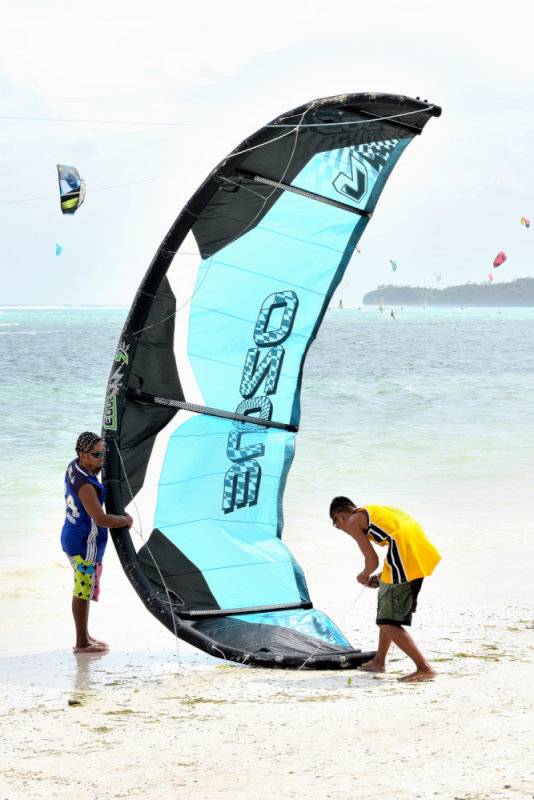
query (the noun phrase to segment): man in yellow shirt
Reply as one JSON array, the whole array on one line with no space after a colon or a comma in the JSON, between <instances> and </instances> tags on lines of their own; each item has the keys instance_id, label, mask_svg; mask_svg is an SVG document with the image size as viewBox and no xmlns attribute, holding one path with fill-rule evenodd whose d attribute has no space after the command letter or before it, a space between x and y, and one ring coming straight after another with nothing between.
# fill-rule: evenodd
<instances>
[{"instance_id":1,"label":"man in yellow shirt","mask_svg":"<svg viewBox=\"0 0 534 800\"><path fill-rule=\"evenodd\" d=\"M411 626L412 614L416 609L418 595L424 578L432 573L440 558L439 553L426 536L421 526L405 512L391 507L374 505L358 507L346 497L335 497L330 505L330 516L334 526L351 536L359 546L365 561L364 570L358 574L357 579L360 584L378 589L377 623L380 633L377 653L373 660L360 666L361 671L385 672L385 660L392 641L415 663L416 671L398 679L407 682L415 682L434 679L436 673L419 650L410 634L403 626ZM373 575L379 564L379 558L371 543L388 548L381 573Z\"/></svg>"}]
</instances>

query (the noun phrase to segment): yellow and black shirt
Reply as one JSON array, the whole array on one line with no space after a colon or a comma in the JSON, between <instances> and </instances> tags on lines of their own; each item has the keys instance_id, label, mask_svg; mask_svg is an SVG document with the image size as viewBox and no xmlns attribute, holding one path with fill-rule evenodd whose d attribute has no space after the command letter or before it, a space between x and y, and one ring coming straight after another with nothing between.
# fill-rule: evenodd
<instances>
[{"instance_id":1,"label":"yellow and black shirt","mask_svg":"<svg viewBox=\"0 0 534 800\"><path fill-rule=\"evenodd\" d=\"M402 583L431 575L441 556L428 539L420 524L404 511L386 506L370 505L359 509L366 512L369 520L369 527L366 535L369 540L381 546L388 546L388 552L384 562L381 580L386 583Z\"/></svg>"}]
</instances>

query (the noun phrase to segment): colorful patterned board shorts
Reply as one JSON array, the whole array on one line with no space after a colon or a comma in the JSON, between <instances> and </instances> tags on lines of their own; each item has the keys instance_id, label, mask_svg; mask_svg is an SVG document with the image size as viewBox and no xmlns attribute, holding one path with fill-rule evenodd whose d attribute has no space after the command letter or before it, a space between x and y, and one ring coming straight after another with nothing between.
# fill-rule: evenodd
<instances>
[{"instance_id":1,"label":"colorful patterned board shorts","mask_svg":"<svg viewBox=\"0 0 534 800\"><path fill-rule=\"evenodd\" d=\"M102 562L93 562L85 560L80 556L68 556L70 563L74 570L74 596L86 600L98 601L100 590L100 578L102 570Z\"/></svg>"}]
</instances>

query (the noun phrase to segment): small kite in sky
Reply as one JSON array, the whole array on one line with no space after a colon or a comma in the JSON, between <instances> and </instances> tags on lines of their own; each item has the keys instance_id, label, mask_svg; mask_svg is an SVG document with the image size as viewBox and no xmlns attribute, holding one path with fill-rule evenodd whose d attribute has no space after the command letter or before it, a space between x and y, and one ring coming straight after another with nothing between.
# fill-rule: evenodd
<instances>
[{"instance_id":1,"label":"small kite in sky","mask_svg":"<svg viewBox=\"0 0 534 800\"><path fill-rule=\"evenodd\" d=\"M57 164L60 195L61 210L63 214L74 214L84 201L86 189L86 184L75 167Z\"/></svg>"},{"instance_id":2,"label":"small kite in sky","mask_svg":"<svg viewBox=\"0 0 534 800\"><path fill-rule=\"evenodd\" d=\"M61 253L63 248L62 247L62 246L57 243L56 244L56 256L59 256Z\"/></svg>"},{"instance_id":3,"label":"small kite in sky","mask_svg":"<svg viewBox=\"0 0 534 800\"><path fill-rule=\"evenodd\" d=\"M490 273L488 274L489 282L492 282L493 280L493 276L494 278L493 274Z\"/></svg>"},{"instance_id":4,"label":"small kite in sky","mask_svg":"<svg viewBox=\"0 0 534 800\"><path fill-rule=\"evenodd\" d=\"M390 262L392 266L392 270L395 271L397 270L397 265L396 261L390 259Z\"/></svg>"},{"instance_id":5,"label":"small kite in sky","mask_svg":"<svg viewBox=\"0 0 534 800\"><path fill-rule=\"evenodd\" d=\"M494 260L493 265L494 269L495 268L503 264L507 259L507 258L506 254L502 251L501 252L500 251Z\"/></svg>"},{"instance_id":6,"label":"small kite in sky","mask_svg":"<svg viewBox=\"0 0 534 800\"><path fill-rule=\"evenodd\" d=\"M530 220L528 218L522 217L521 219L521 223L523 226L524 224L526 228L529 228L530 224Z\"/></svg>"},{"instance_id":7,"label":"small kite in sky","mask_svg":"<svg viewBox=\"0 0 534 800\"><path fill-rule=\"evenodd\" d=\"M436 272L433 274L435 274L436 280L437 282L441 281L441 274Z\"/></svg>"}]
</instances>

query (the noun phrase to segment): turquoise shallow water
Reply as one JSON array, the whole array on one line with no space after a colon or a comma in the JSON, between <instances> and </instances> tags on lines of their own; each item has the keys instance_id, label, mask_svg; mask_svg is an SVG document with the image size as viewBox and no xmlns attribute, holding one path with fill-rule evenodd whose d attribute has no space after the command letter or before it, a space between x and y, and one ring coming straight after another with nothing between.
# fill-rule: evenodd
<instances>
[{"instance_id":1,"label":"turquoise shallow water","mask_svg":"<svg viewBox=\"0 0 534 800\"><path fill-rule=\"evenodd\" d=\"M3 563L19 565L29 561L28 552L33 542L50 543L57 535L63 514L62 487L66 465L73 456L73 444L79 432L86 429L100 430L104 393L115 348L126 314L126 309L18 309L0 310L0 350L3 368L0 378L0 419L1 429L0 468L3 479L0 491L0 517L4 540Z\"/></svg>"},{"instance_id":2,"label":"turquoise shallow water","mask_svg":"<svg viewBox=\"0 0 534 800\"><path fill-rule=\"evenodd\" d=\"M534 426L530 420L534 387L534 309L396 309L396 319L375 309L346 308L328 311L317 339L310 350L304 370L301 425L295 458L286 489L285 510L288 527L304 517L308 524L324 525L328 502L335 493L349 494L358 502L386 502L438 518L457 506L477 520L490 519L498 502L512 525L528 524L528 498L534 475ZM3 533L2 569L25 565L36 543L46 553L54 551L63 515L62 485L65 466L73 455L73 443L81 429L100 429L104 392L126 308L4 308L0 310L0 350L3 368L0 376L1 474L0 520Z\"/></svg>"},{"instance_id":3,"label":"turquoise shallow water","mask_svg":"<svg viewBox=\"0 0 534 800\"><path fill-rule=\"evenodd\" d=\"M322 439L321 452L340 478L348 468L362 483L363 492L434 492L436 497L463 493L470 487L485 488L493 494L498 485L508 488L533 470L534 426L529 423L534 376L534 310L528 309L408 309L396 311L396 320L372 310L345 309L329 312L317 343L308 363L303 398L302 430Z\"/></svg>"}]
</instances>

